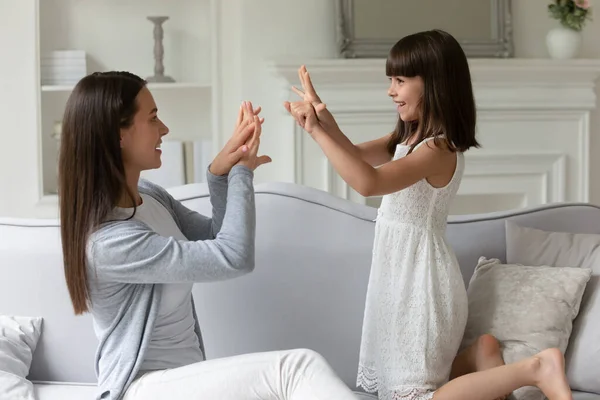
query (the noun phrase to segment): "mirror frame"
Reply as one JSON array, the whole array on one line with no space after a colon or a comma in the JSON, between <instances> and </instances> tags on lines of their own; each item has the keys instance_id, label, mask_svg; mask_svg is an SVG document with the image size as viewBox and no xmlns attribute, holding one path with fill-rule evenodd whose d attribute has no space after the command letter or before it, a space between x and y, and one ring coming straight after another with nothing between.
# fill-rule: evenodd
<instances>
[{"instance_id":1,"label":"mirror frame","mask_svg":"<svg viewBox=\"0 0 600 400\"><path fill-rule=\"evenodd\" d=\"M468 58L510 58L514 56L512 32L512 21L510 0L489 0L491 4L491 39L486 40L476 39L463 39L459 41ZM337 0L336 7L337 46L340 58L386 58L390 49L400 38L367 39L354 36L354 0Z\"/></svg>"}]
</instances>

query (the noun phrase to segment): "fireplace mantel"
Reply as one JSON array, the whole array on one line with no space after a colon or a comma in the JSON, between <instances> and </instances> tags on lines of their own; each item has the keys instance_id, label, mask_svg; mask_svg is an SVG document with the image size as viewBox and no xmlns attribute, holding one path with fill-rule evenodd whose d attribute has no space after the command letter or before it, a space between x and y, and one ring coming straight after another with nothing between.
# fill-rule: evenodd
<instances>
[{"instance_id":1,"label":"fireplace mantel","mask_svg":"<svg viewBox=\"0 0 600 400\"><path fill-rule=\"evenodd\" d=\"M600 75L600 60L578 59L574 60L520 59L473 59L469 61L474 89L479 109L521 109L525 107L542 107L546 109L593 109L596 103L595 83ZM369 96L369 101L389 108L389 99L384 95L388 82L385 72L385 59L315 59L304 62L319 93L332 92L332 98L323 97L332 107L337 105L337 100L344 102L349 91L357 91ZM280 62L269 62L268 67L272 73L283 79L284 92L292 85L299 85L297 70L301 63L288 61Z\"/></svg>"}]
</instances>

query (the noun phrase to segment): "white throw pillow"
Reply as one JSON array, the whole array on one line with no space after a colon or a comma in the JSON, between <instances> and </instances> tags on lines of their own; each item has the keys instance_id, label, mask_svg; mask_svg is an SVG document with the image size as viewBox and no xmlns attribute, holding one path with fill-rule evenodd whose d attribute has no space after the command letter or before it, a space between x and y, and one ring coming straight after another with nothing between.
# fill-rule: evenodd
<instances>
[{"instance_id":1,"label":"white throw pillow","mask_svg":"<svg viewBox=\"0 0 600 400\"><path fill-rule=\"evenodd\" d=\"M567 373L571 387L576 390L600 394L600 321L600 234L578 234L563 232L552 232L520 226L514 222L508 220L505 225L506 229L506 248L507 262L536 266L544 265L556 267L575 267L588 268L592 269L592 275L584 293L579 314L573 324L573 332L565 355Z\"/></svg>"},{"instance_id":2,"label":"white throw pillow","mask_svg":"<svg viewBox=\"0 0 600 400\"><path fill-rule=\"evenodd\" d=\"M10 316L0 315L0 393L7 398L13 399L34 400L33 384L26 379L30 368L34 352L38 342L41 333L42 317L30 317Z\"/></svg>"},{"instance_id":3,"label":"white throw pillow","mask_svg":"<svg viewBox=\"0 0 600 400\"><path fill-rule=\"evenodd\" d=\"M501 344L503 358L506 363L512 363L536 354L545 349L557 347L564 353L571 333L573 319L577 316L584 291L591 274L591 269L512 265L503 264L497 259L488 259L481 257L469 284L468 291L469 313L462 348L468 346L483 334L489 333L496 337ZM538 388L528 387L514 391L514 396L520 400L543 399L543 394Z\"/></svg>"}]
</instances>

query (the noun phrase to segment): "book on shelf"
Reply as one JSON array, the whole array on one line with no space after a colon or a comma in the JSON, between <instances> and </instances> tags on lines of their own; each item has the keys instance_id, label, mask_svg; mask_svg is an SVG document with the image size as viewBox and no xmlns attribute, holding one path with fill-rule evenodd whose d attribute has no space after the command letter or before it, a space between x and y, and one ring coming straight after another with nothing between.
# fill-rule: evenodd
<instances>
[{"instance_id":1,"label":"book on shelf","mask_svg":"<svg viewBox=\"0 0 600 400\"><path fill-rule=\"evenodd\" d=\"M40 64L41 84L50 86L69 85L75 85L81 79L87 75L87 61L85 51L77 50L57 50L42 55L40 59Z\"/></svg>"}]
</instances>

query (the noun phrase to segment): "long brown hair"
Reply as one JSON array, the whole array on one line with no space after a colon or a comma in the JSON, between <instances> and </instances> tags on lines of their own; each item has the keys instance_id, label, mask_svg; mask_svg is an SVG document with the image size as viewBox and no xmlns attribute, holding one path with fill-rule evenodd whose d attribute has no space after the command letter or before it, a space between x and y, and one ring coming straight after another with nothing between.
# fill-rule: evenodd
<instances>
[{"instance_id":1,"label":"long brown hair","mask_svg":"<svg viewBox=\"0 0 600 400\"><path fill-rule=\"evenodd\" d=\"M131 125L138 108L136 97L147 82L135 75L127 72L104 72L87 75L76 85L67 102L63 118L58 173L61 232L65 278L75 313L80 314L87 312L89 308L89 290L87 278L86 248L89 236L107 217L110 211L114 208L122 194L127 189L124 166L120 146L120 130Z\"/></svg>"},{"instance_id":2,"label":"long brown hair","mask_svg":"<svg viewBox=\"0 0 600 400\"><path fill-rule=\"evenodd\" d=\"M404 122L398 115L398 122L388 144L388 151L393 155L397 144L402 143L416 134L416 139L411 145L409 152L413 150L415 146L426 138L444 135L451 151L465 151L471 147L480 147L475 137L476 110L469 67L465 53L456 39L446 32L439 30L432 30L409 35L400 40L391 48L386 63L386 76L422 77L424 84L424 91L421 103L420 117L418 121Z\"/></svg>"}]
</instances>

